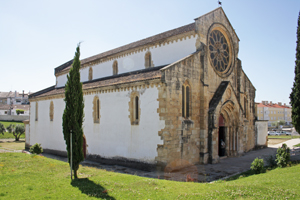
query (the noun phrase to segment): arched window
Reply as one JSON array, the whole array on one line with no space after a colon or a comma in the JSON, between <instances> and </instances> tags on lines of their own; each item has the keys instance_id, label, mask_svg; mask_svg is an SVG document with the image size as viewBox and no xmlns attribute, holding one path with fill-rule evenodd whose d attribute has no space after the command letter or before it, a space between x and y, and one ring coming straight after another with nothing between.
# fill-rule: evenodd
<instances>
[{"instance_id":1,"label":"arched window","mask_svg":"<svg viewBox=\"0 0 300 200\"><path fill-rule=\"evenodd\" d=\"M244 110L245 118L247 118L247 100L245 96L244 98Z\"/></svg>"},{"instance_id":2,"label":"arched window","mask_svg":"<svg viewBox=\"0 0 300 200\"><path fill-rule=\"evenodd\" d=\"M129 106L130 116L131 125L139 125L140 116L141 112L140 105L139 93L137 92L132 92L130 98Z\"/></svg>"},{"instance_id":3,"label":"arched window","mask_svg":"<svg viewBox=\"0 0 300 200\"><path fill-rule=\"evenodd\" d=\"M38 121L38 102L36 102L35 109L35 121Z\"/></svg>"},{"instance_id":4,"label":"arched window","mask_svg":"<svg viewBox=\"0 0 300 200\"><path fill-rule=\"evenodd\" d=\"M152 66L152 59L151 52L147 52L145 55L145 68L148 68Z\"/></svg>"},{"instance_id":5,"label":"arched window","mask_svg":"<svg viewBox=\"0 0 300 200\"><path fill-rule=\"evenodd\" d=\"M89 80L90 82L93 78L93 70L91 66L89 69L88 81Z\"/></svg>"},{"instance_id":6,"label":"arched window","mask_svg":"<svg viewBox=\"0 0 300 200\"><path fill-rule=\"evenodd\" d=\"M182 85L182 117L186 118L190 117L190 87L187 82L186 83Z\"/></svg>"},{"instance_id":7,"label":"arched window","mask_svg":"<svg viewBox=\"0 0 300 200\"><path fill-rule=\"evenodd\" d=\"M52 100L50 103L50 112L49 110L50 121L53 121L54 115L54 105Z\"/></svg>"},{"instance_id":8,"label":"arched window","mask_svg":"<svg viewBox=\"0 0 300 200\"><path fill-rule=\"evenodd\" d=\"M93 115L94 123L100 123L100 116L101 118L100 113L100 101L98 97L99 96L95 96L93 102Z\"/></svg>"},{"instance_id":9,"label":"arched window","mask_svg":"<svg viewBox=\"0 0 300 200\"><path fill-rule=\"evenodd\" d=\"M139 98L137 95L135 98L135 119L138 120L139 118Z\"/></svg>"},{"instance_id":10,"label":"arched window","mask_svg":"<svg viewBox=\"0 0 300 200\"><path fill-rule=\"evenodd\" d=\"M118 62L115 60L113 63L113 75L119 74L118 73Z\"/></svg>"}]
</instances>

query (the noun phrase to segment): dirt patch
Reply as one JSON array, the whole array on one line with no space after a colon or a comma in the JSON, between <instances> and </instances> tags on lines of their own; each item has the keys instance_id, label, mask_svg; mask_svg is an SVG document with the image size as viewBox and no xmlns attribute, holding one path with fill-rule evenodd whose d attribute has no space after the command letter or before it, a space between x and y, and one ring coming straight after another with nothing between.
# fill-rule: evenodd
<instances>
[{"instance_id":1,"label":"dirt patch","mask_svg":"<svg viewBox=\"0 0 300 200\"><path fill-rule=\"evenodd\" d=\"M274 145L284 142L288 140L291 140L289 139L270 139L269 137L268 141L268 145Z\"/></svg>"}]
</instances>

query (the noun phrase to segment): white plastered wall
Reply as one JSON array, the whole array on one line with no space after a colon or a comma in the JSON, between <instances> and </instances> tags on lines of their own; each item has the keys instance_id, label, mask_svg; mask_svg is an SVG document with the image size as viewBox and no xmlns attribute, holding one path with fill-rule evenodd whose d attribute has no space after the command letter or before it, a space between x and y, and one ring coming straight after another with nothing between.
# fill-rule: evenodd
<instances>
[{"instance_id":1,"label":"white plastered wall","mask_svg":"<svg viewBox=\"0 0 300 200\"><path fill-rule=\"evenodd\" d=\"M265 146L267 145L268 127L268 121L257 121L255 122L255 126L257 137L257 145L260 146Z\"/></svg>"},{"instance_id":2,"label":"white plastered wall","mask_svg":"<svg viewBox=\"0 0 300 200\"><path fill-rule=\"evenodd\" d=\"M164 121L159 120L159 114L157 113L158 103L158 90L155 86L154 88L136 90L140 93L140 106L141 112L139 125L131 125L129 108L130 94L133 91L126 91L96 94L85 96L85 112L84 131L88 147L87 148L88 154L96 154L108 158L116 158L118 157L132 159L150 163L154 161L157 154L157 145L163 143L163 142L157 132L164 128ZM93 100L96 95L99 97L100 103L100 124L93 123Z\"/></svg>"},{"instance_id":3,"label":"white plastered wall","mask_svg":"<svg viewBox=\"0 0 300 200\"><path fill-rule=\"evenodd\" d=\"M34 145L36 143L40 143L43 148L48 149L54 149L60 151L66 151L66 147L62 131L62 117L65 107L65 103L63 99L54 99L52 100L48 100L38 101L38 119L39 120L35 121L35 113L36 102L31 102L30 111L30 145ZM50 117L49 113L50 111L50 102L53 101L54 108L54 112L53 121L50 121Z\"/></svg>"},{"instance_id":4,"label":"white plastered wall","mask_svg":"<svg viewBox=\"0 0 300 200\"><path fill-rule=\"evenodd\" d=\"M158 98L158 88L154 88L138 89L140 106L141 112L139 125L131 125L129 108L130 94L133 91L125 91L88 95L84 96L84 101L85 105L84 110L85 116L83 126L87 144L87 153L97 155L108 158L125 158L149 163L153 163L157 154L157 144L164 144L157 132L164 128L164 121L159 119L159 115L157 111L159 105ZM43 148L56 150L65 151L66 147L62 131L62 117L65 105L64 99L53 99L54 107L54 119L50 122L49 109L51 100L38 101L38 121L35 121L35 102L31 102L30 129L30 145L37 143L41 143ZM93 100L95 95L99 96L100 104L100 124L94 123L93 116Z\"/></svg>"},{"instance_id":5,"label":"white plastered wall","mask_svg":"<svg viewBox=\"0 0 300 200\"><path fill-rule=\"evenodd\" d=\"M160 46L156 46L151 47L147 50L142 51L116 59L118 63L118 73L120 74L124 73L138 70L145 69L145 55L149 50L151 53L152 63L155 67L170 64L196 51L196 46L195 46L198 35L194 36L183 38L181 42L178 38L177 42L171 42L168 44L163 44ZM112 68L114 60L105 62L92 66L93 72L93 79L101 78L113 75L113 70ZM56 77L57 83L56 87L61 87L65 85L67 81L67 77L66 74ZM83 82L88 81L88 77L89 67L87 67L80 70L81 76L81 81Z\"/></svg>"}]
</instances>

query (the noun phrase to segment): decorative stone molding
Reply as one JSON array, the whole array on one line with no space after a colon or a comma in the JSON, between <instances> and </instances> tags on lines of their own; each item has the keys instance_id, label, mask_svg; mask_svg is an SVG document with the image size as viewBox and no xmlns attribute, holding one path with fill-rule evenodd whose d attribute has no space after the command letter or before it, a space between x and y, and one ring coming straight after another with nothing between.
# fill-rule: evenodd
<instances>
[{"instance_id":1,"label":"decorative stone molding","mask_svg":"<svg viewBox=\"0 0 300 200\"><path fill-rule=\"evenodd\" d=\"M141 111L140 104L140 95L138 91L133 91L132 93L131 91L129 105L129 110L128 110L130 114L129 116L131 124L132 125L139 125Z\"/></svg>"},{"instance_id":2,"label":"decorative stone molding","mask_svg":"<svg viewBox=\"0 0 300 200\"><path fill-rule=\"evenodd\" d=\"M52 100L50 103L49 109L49 113L50 121L53 121L54 113L54 105Z\"/></svg>"},{"instance_id":3,"label":"decorative stone molding","mask_svg":"<svg viewBox=\"0 0 300 200\"><path fill-rule=\"evenodd\" d=\"M100 116L101 118L100 111L100 101L98 96L95 96L93 100L93 117L94 123L96 123L100 124Z\"/></svg>"}]
</instances>

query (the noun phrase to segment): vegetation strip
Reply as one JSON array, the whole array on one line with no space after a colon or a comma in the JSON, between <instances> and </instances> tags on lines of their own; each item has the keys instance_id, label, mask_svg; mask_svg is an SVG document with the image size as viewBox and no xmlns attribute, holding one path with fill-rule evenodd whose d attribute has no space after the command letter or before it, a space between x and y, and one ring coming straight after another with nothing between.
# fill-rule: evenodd
<instances>
[{"instance_id":1,"label":"vegetation strip","mask_svg":"<svg viewBox=\"0 0 300 200\"><path fill-rule=\"evenodd\" d=\"M300 165L295 165L291 167L274 169L262 174L246 176L240 176L235 180L222 180L210 183L179 182L147 178L111 172L90 167L81 166L78 171L79 179L71 182L69 174L69 167L68 163L47 158L40 156L17 153L4 153L0 155L0 196L4 199L43 199L47 198L64 199L94 199L98 198L107 199L264 199L262 198L273 199L284 198L295 199L300 196L300 184L299 175ZM16 190L16 188L22 188L22 190Z\"/></svg>"}]
</instances>

